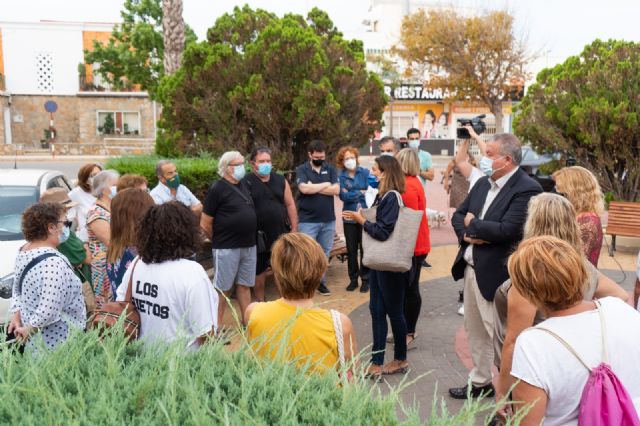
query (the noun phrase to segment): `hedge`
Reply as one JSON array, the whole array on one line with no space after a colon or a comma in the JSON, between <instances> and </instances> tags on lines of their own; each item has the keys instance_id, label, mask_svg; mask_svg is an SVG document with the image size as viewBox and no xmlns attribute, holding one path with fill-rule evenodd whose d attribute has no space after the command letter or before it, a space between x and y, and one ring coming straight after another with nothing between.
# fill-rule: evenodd
<instances>
[{"instance_id":1,"label":"hedge","mask_svg":"<svg viewBox=\"0 0 640 426\"><path fill-rule=\"evenodd\" d=\"M156 425L235 424L285 425L308 424L351 425L358 424L420 424L414 414L403 420L398 419L397 395L375 396L363 381L339 387L337 374L308 375L289 364L259 361L245 350L231 352L220 343L207 344L195 352L186 351L180 343L156 348L145 348L140 341L127 345L121 336L111 336L101 341L95 332L77 334L56 350L24 355L5 350L0 355L0 416L5 424L61 425L76 424L120 425L125 424Z\"/></svg>"},{"instance_id":2,"label":"hedge","mask_svg":"<svg viewBox=\"0 0 640 426\"><path fill-rule=\"evenodd\" d=\"M219 177L217 173L217 159L207 155L203 155L199 157L182 158L170 159L176 166L180 175L181 181L187 187L202 201L203 201L209 188ZM122 174L130 173L142 175L148 180L150 188L154 187L158 181L155 170L156 164L162 157L151 155L144 155L142 156L126 156L109 159L105 165L106 168L115 170Z\"/></svg>"}]
</instances>

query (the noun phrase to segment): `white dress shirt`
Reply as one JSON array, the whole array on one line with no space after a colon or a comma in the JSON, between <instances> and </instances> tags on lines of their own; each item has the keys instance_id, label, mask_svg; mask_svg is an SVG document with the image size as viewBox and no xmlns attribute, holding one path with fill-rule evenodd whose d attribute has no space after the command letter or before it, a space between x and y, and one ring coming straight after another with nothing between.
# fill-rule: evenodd
<instances>
[{"instance_id":1,"label":"white dress shirt","mask_svg":"<svg viewBox=\"0 0 640 426\"><path fill-rule=\"evenodd\" d=\"M490 178L489 181L491 187L488 192L480 216L477 218L482 220L487 211L501 190L505 185L510 178L516 173L519 167L515 167L513 170L495 181ZM465 251L464 256L465 261L469 264L473 266L473 248L474 244L469 244Z\"/></svg>"}]
</instances>

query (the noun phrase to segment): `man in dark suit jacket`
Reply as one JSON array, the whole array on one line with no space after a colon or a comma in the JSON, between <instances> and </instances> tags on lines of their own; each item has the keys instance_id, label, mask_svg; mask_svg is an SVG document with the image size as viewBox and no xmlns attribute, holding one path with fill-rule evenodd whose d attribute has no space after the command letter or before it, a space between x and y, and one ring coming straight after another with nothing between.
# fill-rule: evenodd
<instances>
[{"instance_id":1,"label":"man in dark suit jacket","mask_svg":"<svg viewBox=\"0 0 640 426\"><path fill-rule=\"evenodd\" d=\"M530 198L542 192L541 186L518 167L522 159L521 145L516 136L509 134L498 134L487 144L486 155L480 162L480 169L487 175L476 183L465 200L452 216L452 223L460 244L460 249L452 268L452 274L455 281L464 278L464 324L469 341L474 368L470 374L472 389L468 392L474 397L494 395L492 383L493 347L493 301L496 290L508 277L506 261L522 238L527 209ZM459 399L467 399L467 386L449 389L450 396Z\"/></svg>"}]
</instances>

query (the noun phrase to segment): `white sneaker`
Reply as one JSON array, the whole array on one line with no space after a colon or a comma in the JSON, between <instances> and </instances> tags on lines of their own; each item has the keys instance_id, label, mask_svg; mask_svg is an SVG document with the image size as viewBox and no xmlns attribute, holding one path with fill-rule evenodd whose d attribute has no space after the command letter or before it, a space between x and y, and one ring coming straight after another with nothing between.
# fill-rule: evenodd
<instances>
[{"instance_id":1,"label":"white sneaker","mask_svg":"<svg viewBox=\"0 0 640 426\"><path fill-rule=\"evenodd\" d=\"M458 314L459 315L464 316L464 305L461 304L457 312Z\"/></svg>"}]
</instances>

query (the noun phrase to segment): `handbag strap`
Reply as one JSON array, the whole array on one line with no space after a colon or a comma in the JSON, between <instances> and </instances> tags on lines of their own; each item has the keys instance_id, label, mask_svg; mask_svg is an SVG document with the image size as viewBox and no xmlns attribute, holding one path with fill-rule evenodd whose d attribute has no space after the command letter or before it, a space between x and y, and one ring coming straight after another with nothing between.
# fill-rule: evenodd
<instances>
[{"instance_id":1,"label":"handbag strap","mask_svg":"<svg viewBox=\"0 0 640 426\"><path fill-rule=\"evenodd\" d=\"M131 302L132 296L132 282L135 269L135 268L137 264L140 259L138 256L135 260L134 264L132 265L131 272L129 279L127 291L125 297L125 302Z\"/></svg>"},{"instance_id":2,"label":"handbag strap","mask_svg":"<svg viewBox=\"0 0 640 426\"><path fill-rule=\"evenodd\" d=\"M54 257L59 257L54 253L44 253L39 255L34 258L26 265L21 274L18 280L17 291L17 296L21 296L22 292L22 284L24 279L29 271L38 264L42 261L46 260L47 258Z\"/></svg>"},{"instance_id":3,"label":"handbag strap","mask_svg":"<svg viewBox=\"0 0 640 426\"><path fill-rule=\"evenodd\" d=\"M389 193L393 193L396 195L398 203L400 208L402 208L404 207L404 203L402 199L401 195L398 191L394 190L391 190L384 194L383 198L385 198Z\"/></svg>"},{"instance_id":4,"label":"handbag strap","mask_svg":"<svg viewBox=\"0 0 640 426\"><path fill-rule=\"evenodd\" d=\"M345 360L344 341L342 323L340 314L338 311L331 309L330 311L332 318L334 327L334 331L337 343L340 370L344 370L345 366Z\"/></svg>"},{"instance_id":5,"label":"handbag strap","mask_svg":"<svg viewBox=\"0 0 640 426\"><path fill-rule=\"evenodd\" d=\"M586 362L568 342L552 330L538 325L533 328L543 331L552 336L570 351L589 372L592 372L592 369ZM600 319L602 340L602 362L608 363L607 339L606 326L603 314L601 310L601 302L595 298L594 303Z\"/></svg>"},{"instance_id":6,"label":"handbag strap","mask_svg":"<svg viewBox=\"0 0 640 426\"><path fill-rule=\"evenodd\" d=\"M222 180L241 196L244 200L244 201L253 206L253 201L250 196L248 196L239 189L238 190L237 185L232 184L225 179L223 177Z\"/></svg>"}]
</instances>

